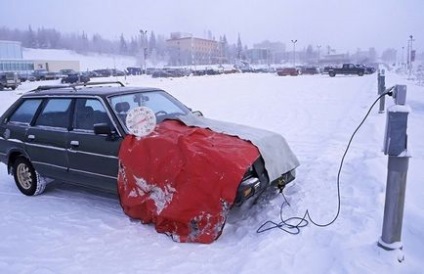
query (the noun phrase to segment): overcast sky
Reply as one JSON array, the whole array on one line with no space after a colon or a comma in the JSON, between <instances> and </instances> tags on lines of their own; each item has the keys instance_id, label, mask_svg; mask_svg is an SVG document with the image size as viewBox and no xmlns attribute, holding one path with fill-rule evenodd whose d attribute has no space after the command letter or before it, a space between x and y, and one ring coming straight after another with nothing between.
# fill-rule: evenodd
<instances>
[{"instance_id":1,"label":"overcast sky","mask_svg":"<svg viewBox=\"0 0 424 274\"><path fill-rule=\"evenodd\" d=\"M310 44L315 47L320 45L322 51L329 45L340 53L356 51L357 48L366 49L373 46L379 51L389 47L399 50L406 45L410 35L414 36L414 47L420 51L424 50L424 0L206 0L39 0L0 0L0 26L6 26L10 28L27 29L30 24L34 30L40 27L54 28L61 32L72 33L80 33L84 31L90 35L97 33L105 38L118 39L122 32L127 39L138 34L141 29L168 36L172 32L178 31L190 33L198 37L204 37L209 29L217 39L224 33L230 43L236 43L238 33L244 45L251 46L266 39L286 43L287 47L292 47L291 39L298 40L296 47L304 48Z\"/></svg>"}]
</instances>

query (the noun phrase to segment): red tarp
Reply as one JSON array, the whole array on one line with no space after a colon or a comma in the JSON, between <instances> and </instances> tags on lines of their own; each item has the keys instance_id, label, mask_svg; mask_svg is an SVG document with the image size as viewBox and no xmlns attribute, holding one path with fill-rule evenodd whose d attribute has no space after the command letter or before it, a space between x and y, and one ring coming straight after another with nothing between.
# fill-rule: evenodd
<instances>
[{"instance_id":1,"label":"red tarp","mask_svg":"<svg viewBox=\"0 0 424 274\"><path fill-rule=\"evenodd\" d=\"M118 189L122 208L127 215L133 218L139 219L144 223L153 223L158 232L172 235L173 239L180 242L189 242L212 243L221 233L226 219L227 213L234 201L238 187L244 174L249 167L259 156L259 151L253 144L235 137L217 133L207 129L185 126L180 121L168 120L157 125L154 132L145 137L136 137L130 134L124 139L119 153L120 165L118 180Z\"/></svg>"}]
</instances>

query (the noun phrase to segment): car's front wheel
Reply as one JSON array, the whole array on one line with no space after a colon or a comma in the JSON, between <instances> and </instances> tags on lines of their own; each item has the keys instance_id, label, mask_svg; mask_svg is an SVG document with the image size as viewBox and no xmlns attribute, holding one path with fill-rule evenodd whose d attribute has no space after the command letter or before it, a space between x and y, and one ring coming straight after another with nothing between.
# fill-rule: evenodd
<instances>
[{"instance_id":1,"label":"car's front wheel","mask_svg":"<svg viewBox=\"0 0 424 274\"><path fill-rule=\"evenodd\" d=\"M17 186L20 191L24 194L28 196L38 195L42 193L45 189L46 185L46 181L42 178L40 176L30 163L26 158L21 157L15 160L13 167L13 175Z\"/></svg>"}]
</instances>

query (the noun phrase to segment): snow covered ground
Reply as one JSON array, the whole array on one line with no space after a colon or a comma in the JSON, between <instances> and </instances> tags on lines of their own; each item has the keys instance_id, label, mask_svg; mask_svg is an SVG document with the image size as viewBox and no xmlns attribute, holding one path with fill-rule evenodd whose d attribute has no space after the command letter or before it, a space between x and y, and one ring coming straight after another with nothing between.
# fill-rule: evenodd
<instances>
[{"instance_id":1,"label":"snow covered ground","mask_svg":"<svg viewBox=\"0 0 424 274\"><path fill-rule=\"evenodd\" d=\"M409 167L402 238L403 251L386 251L377 246L377 240L381 236L387 171L387 157L382 152L382 147L386 115L378 113L376 106L354 139L341 174L341 210L339 218L330 226L322 228L310 224L297 235L292 235L276 229L257 234L257 228L268 220L279 222L280 207L285 201L283 196L269 193L254 206L233 209L221 237L211 245L174 243L168 236L156 233L153 226L131 221L123 212L116 197L62 184L50 184L43 196L27 197L19 193L11 176L7 176L5 165L0 165L0 273L247 273L424 273L422 262L424 255L424 218L422 212L424 205L424 141L424 88L395 74L387 73L386 85L408 84L407 102L413 108L409 116L409 145L412 156ZM132 76L125 78L109 78L120 80L132 86L151 86L163 88L195 110L201 110L207 117L259 127L281 133L285 137L301 162L295 182L285 189L284 194L291 206L283 205L283 217L303 216L307 208L315 222L326 223L333 219L337 209L337 173L340 161L350 137L377 96L377 74L362 76L339 76L332 78L325 75L289 77L279 77L274 74L235 74L230 75L191 77L168 79L155 79L145 76ZM23 92L40 83L24 83L17 91L0 91L0 109L1 113ZM393 105L393 99L387 98L387 105Z\"/></svg>"}]
</instances>

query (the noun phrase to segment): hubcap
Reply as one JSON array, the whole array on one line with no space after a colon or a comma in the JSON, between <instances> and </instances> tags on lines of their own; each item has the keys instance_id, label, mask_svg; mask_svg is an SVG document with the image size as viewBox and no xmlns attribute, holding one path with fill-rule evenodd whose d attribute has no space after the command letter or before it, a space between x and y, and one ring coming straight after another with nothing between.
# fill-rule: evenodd
<instances>
[{"instance_id":1,"label":"hubcap","mask_svg":"<svg viewBox=\"0 0 424 274\"><path fill-rule=\"evenodd\" d=\"M32 177L32 175L28 166L27 165L22 163L23 164L19 164L17 168L17 178L19 182L19 183L23 188L27 190L30 188L31 188L33 182Z\"/></svg>"}]
</instances>

